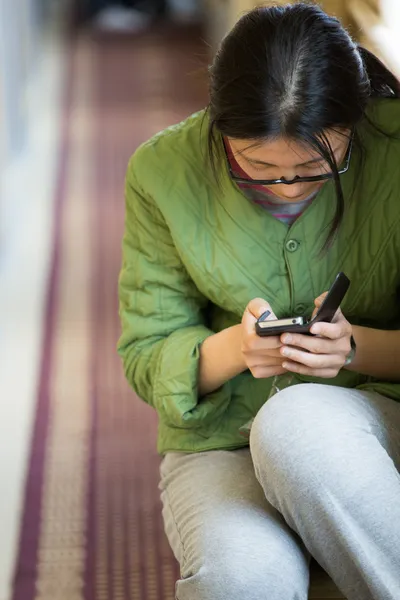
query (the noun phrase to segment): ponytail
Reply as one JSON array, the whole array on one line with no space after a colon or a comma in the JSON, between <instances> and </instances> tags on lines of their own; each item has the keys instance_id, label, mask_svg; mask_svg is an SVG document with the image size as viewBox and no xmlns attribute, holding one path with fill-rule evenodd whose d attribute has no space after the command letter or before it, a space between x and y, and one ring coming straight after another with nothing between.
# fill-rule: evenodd
<instances>
[{"instance_id":1,"label":"ponytail","mask_svg":"<svg viewBox=\"0 0 400 600\"><path fill-rule=\"evenodd\" d=\"M400 99L400 82L388 68L370 51L358 45L358 49L370 82L370 97L375 98L396 98Z\"/></svg>"}]
</instances>

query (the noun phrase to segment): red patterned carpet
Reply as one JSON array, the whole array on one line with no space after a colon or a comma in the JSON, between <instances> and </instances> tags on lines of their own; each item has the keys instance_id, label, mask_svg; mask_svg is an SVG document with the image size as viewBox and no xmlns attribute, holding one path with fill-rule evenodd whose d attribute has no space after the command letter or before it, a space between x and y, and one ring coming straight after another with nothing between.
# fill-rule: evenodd
<instances>
[{"instance_id":1,"label":"red patterned carpet","mask_svg":"<svg viewBox=\"0 0 400 600\"><path fill-rule=\"evenodd\" d=\"M124 210L123 189L127 161L137 146L153 134L206 105L206 87L199 69L207 63L206 50L196 30L154 31L139 38L105 36L94 38L80 36L73 44L63 127L63 137L56 208L53 267L50 278L41 374L14 591L13 600L174 600L174 582L179 572L163 533L158 488L158 457L155 450L156 416L127 386L115 348L119 332L117 289Z\"/></svg>"},{"instance_id":2,"label":"red patterned carpet","mask_svg":"<svg viewBox=\"0 0 400 600\"><path fill-rule=\"evenodd\" d=\"M204 67L207 63L207 51L197 30L158 30L137 38L81 35L72 44L67 84L55 214L53 261L49 282L41 373L21 527L20 547L16 566L13 600L173 600L178 569L163 533L158 487L158 457L155 450L156 414L127 387L115 349L119 333L117 290L124 211L123 189L127 161L137 146L153 134L204 106L207 100ZM317 574L310 598L342 598L335 589Z\"/></svg>"}]
</instances>

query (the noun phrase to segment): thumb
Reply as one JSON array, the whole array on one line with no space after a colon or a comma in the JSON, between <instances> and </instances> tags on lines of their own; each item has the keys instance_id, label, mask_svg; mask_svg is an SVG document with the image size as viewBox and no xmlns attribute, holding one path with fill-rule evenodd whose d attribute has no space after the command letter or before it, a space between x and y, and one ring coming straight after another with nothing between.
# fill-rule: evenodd
<instances>
[{"instance_id":1,"label":"thumb","mask_svg":"<svg viewBox=\"0 0 400 600\"><path fill-rule=\"evenodd\" d=\"M250 301L246 308L245 313L257 320L262 315L268 311L271 313L267 316L266 316L265 320L272 320L277 318L274 313L269 303L263 299L259 298L255 298Z\"/></svg>"},{"instance_id":2,"label":"thumb","mask_svg":"<svg viewBox=\"0 0 400 600\"><path fill-rule=\"evenodd\" d=\"M325 292L322 294L314 300L315 308L312 314L312 318L315 316L323 302L328 293L329 292Z\"/></svg>"}]
</instances>

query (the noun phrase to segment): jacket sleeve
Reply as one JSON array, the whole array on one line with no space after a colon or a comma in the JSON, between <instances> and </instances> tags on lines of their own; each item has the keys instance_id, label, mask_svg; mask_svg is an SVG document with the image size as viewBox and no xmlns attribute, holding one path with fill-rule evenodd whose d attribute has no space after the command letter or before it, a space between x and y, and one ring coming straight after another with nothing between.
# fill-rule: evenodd
<instances>
[{"instance_id":1,"label":"jacket sleeve","mask_svg":"<svg viewBox=\"0 0 400 600\"><path fill-rule=\"evenodd\" d=\"M122 358L127 380L140 397L156 409L160 418L166 425L183 428L195 428L208 425L224 412L230 400L230 383L199 400L198 395L198 377L199 349L202 341L214 333L206 326L205 313L207 300L198 290L189 276L179 256L168 228L160 211L151 197L141 188L135 175L136 160L134 155L130 162L126 182L126 209L122 267L119 280L120 313L122 332L118 345L118 352Z\"/></svg>"}]
</instances>

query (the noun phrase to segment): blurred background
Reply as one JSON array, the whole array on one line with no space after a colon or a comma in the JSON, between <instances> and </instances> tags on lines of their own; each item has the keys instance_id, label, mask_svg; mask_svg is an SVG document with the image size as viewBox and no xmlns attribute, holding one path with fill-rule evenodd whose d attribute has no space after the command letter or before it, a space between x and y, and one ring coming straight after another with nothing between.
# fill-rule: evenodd
<instances>
[{"instance_id":1,"label":"blurred background","mask_svg":"<svg viewBox=\"0 0 400 600\"><path fill-rule=\"evenodd\" d=\"M116 292L124 211L123 198L124 177L128 159L140 142L207 105L207 67L221 39L242 13L256 4L251 0L0 0L0 534L0 600L172 599L176 565L163 536L157 487L159 457L155 454L156 419L152 410L138 401L126 386L115 350L119 329ZM376 53L400 77L400 0L321 0L327 12L337 15L358 41Z\"/></svg>"}]
</instances>

